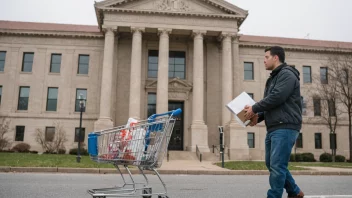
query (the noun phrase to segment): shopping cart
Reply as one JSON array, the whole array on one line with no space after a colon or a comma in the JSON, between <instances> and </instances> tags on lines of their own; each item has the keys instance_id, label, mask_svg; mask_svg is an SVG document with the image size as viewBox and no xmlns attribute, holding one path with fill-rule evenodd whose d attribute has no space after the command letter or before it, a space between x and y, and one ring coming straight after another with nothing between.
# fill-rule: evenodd
<instances>
[{"instance_id":1,"label":"shopping cart","mask_svg":"<svg viewBox=\"0 0 352 198\"><path fill-rule=\"evenodd\" d=\"M146 120L136 122L132 122L127 125L90 133L88 136L88 151L91 159L96 162L101 163L110 163L114 165L121 176L123 181L123 185L110 188L94 189L88 190L88 193L95 198L118 197L136 197L151 198L154 194L161 198L168 198L166 185L161 178L157 170L161 165L166 152L174 125L176 121L175 117L183 111L180 109L175 110L160 114L155 114L151 116ZM157 175L164 188L164 192L153 193L152 188L149 184L147 176L144 172L145 170L152 171ZM136 183L128 166L135 166L143 176L145 182ZM126 169L131 182L127 183L121 171L120 166Z\"/></svg>"}]
</instances>

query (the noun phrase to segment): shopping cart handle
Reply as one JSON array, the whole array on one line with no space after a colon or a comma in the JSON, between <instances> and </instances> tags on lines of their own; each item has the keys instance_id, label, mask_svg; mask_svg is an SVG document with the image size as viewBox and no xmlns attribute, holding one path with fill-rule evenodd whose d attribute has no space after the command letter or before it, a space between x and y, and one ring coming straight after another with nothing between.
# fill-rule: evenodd
<instances>
[{"instance_id":1,"label":"shopping cart handle","mask_svg":"<svg viewBox=\"0 0 352 198\"><path fill-rule=\"evenodd\" d=\"M178 109L164 113L160 114L154 114L149 117L148 120L153 120L157 117L163 116L166 115L177 116L181 114L182 111L179 107Z\"/></svg>"}]
</instances>

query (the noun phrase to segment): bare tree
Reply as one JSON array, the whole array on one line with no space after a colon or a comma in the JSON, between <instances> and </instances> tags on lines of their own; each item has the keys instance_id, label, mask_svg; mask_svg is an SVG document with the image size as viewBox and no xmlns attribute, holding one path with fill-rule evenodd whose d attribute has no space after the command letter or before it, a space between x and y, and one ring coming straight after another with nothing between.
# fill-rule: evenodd
<instances>
[{"instance_id":1,"label":"bare tree","mask_svg":"<svg viewBox=\"0 0 352 198\"><path fill-rule=\"evenodd\" d=\"M49 153L59 153L60 148L61 149L65 149L64 144L64 143L68 141L66 136L66 132L63 127L63 124L60 122L54 122L54 134L47 133L47 135L43 129L36 128L35 138L36 142L40 144L42 146L43 150Z\"/></svg>"},{"instance_id":2,"label":"bare tree","mask_svg":"<svg viewBox=\"0 0 352 198\"><path fill-rule=\"evenodd\" d=\"M342 109L344 114L347 114L348 118L349 147L350 155L350 162L352 162L352 54L350 51L349 53L339 54L337 55L335 54L329 57L328 58L327 65L329 65L329 75L332 81L336 82L336 90L338 97L339 102L343 108Z\"/></svg>"},{"instance_id":3,"label":"bare tree","mask_svg":"<svg viewBox=\"0 0 352 198\"><path fill-rule=\"evenodd\" d=\"M4 116L1 116L0 121L0 151L11 146L11 142L10 141L6 136L7 133L11 132L10 126L11 120Z\"/></svg>"},{"instance_id":4,"label":"bare tree","mask_svg":"<svg viewBox=\"0 0 352 198\"><path fill-rule=\"evenodd\" d=\"M341 118L343 112L341 110L340 105L338 105L339 101L339 94L337 89L338 87L338 82L332 78L332 76L327 73L328 69L326 67L326 71L321 73L321 74L313 77L315 82L318 82L313 85L313 89L308 90L310 95L313 99L313 103L314 117L308 120L325 125L330 130L330 134L336 135L336 129ZM336 150L335 148L331 148L332 158L333 162L335 162Z\"/></svg>"}]
</instances>

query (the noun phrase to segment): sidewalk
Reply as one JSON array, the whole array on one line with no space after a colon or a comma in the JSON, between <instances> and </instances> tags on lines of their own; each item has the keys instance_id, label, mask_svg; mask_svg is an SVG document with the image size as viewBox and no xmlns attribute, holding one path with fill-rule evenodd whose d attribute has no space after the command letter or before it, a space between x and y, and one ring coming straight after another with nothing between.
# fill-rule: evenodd
<instances>
[{"instance_id":1,"label":"sidewalk","mask_svg":"<svg viewBox=\"0 0 352 198\"><path fill-rule=\"evenodd\" d=\"M215 165L211 161L206 161L200 162L196 160L173 160L168 162L164 160L162 166L157 170L161 174L174 174L181 175L179 174L200 175L267 175L270 173L266 170L232 170L224 169L220 167ZM54 173L81 173L104 174L117 174L117 169L97 168L72 168L50 167L0 167L0 172L31 172ZM310 170L290 171L294 175L352 175L352 169L337 168L325 167L307 167L299 166ZM135 168L130 169L132 174L139 174L139 170ZM149 174L154 174L150 170L145 172ZM127 171L121 169L122 173L127 173Z\"/></svg>"}]
</instances>

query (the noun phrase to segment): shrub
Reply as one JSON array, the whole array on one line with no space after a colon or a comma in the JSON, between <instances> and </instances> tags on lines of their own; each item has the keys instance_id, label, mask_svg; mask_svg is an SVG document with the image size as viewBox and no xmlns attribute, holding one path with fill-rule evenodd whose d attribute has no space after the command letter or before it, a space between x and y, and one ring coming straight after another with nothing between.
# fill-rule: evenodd
<instances>
[{"instance_id":1,"label":"shrub","mask_svg":"<svg viewBox=\"0 0 352 198\"><path fill-rule=\"evenodd\" d=\"M332 162L332 155L328 153L325 153L321 154L319 159L321 163L322 162Z\"/></svg>"},{"instance_id":2,"label":"shrub","mask_svg":"<svg viewBox=\"0 0 352 198\"><path fill-rule=\"evenodd\" d=\"M345 162L345 160L346 160L344 156L340 155L336 155L335 158L335 162Z\"/></svg>"},{"instance_id":3,"label":"shrub","mask_svg":"<svg viewBox=\"0 0 352 198\"><path fill-rule=\"evenodd\" d=\"M7 153L13 153L15 151L11 149L7 149L9 150L0 150L0 152Z\"/></svg>"},{"instance_id":4,"label":"shrub","mask_svg":"<svg viewBox=\"0 0 352 198\"><path fill-rule=\"evenodd\" d=\"M66 132L62 123L60 122L56 122L56 120L53 124L55 131L54 136L51 137L51 141L48 141L48 140L43 129L37 128L35 134L34 133L35 140L38 144L42 146L42 149L47 152L45 152L43 153L55 154L59 153L59 150L63 148L64 148L64 143L68 141L67 137Z\"/></svg>"},{"instance_id":5,"label":"shrub","mask_svg":"<svg viewBox=\"0 0 352 198\"><path fill-rule=\"evenodd\" d=\"M11 143L9 139L6 136L6 134L10 133L13 130L9 128L11 127L10 126L11 120L9 120L5 117L2 117L0 121L0 151L3 150L7 149L7 148L11 147Z\"/></svg>"},{"instance_id":6,"label":"shrub","mask_svg":"<svg viewBox=\"0 0 352 198\"><path fill-rule=\"evenodd\" d=\"M66 149L59 149L58 152L58 154L66 154Z\"/></svg>"},{"instance_id":7,"label":"shrub","mask_svg":"<svg viewBox=\"0 0 352 198\"><path fill-rule=\"evenodd\" d=\"M30 145L26 143L20 143L18 144L11 149L18 152L29 152L30 148Z\"/></svg>"},{"instance_id":8,"label":"shrub","mask_svg":"<svg viewBox=\"0 0 352 198\"><path fill-rule=\"evenodd\" d=\"M4 149L9 147L11 144L9 140L4 138L2 139L0 139L0 151L4 150Z\"/></svg>"},{"instance_id":9,"label":"shrub","mask_svg":"<svg viewBox=\"0 0 352 198\"><path fill-rule=\"evenodd\" d=\"M73 155L77 155L78 149L79 148L74 148L69 150L69 154ZM80 148L80 155L88 155L88 153L86 149L82 148Z\"/></svg>"},{"instance_id":10,"label":"shrub","mask_svg":"<svg viewBox=\"0 0 352 198\"><path fill-rule=\"evenodd\" d=\"M314 162L316 161L313 154L311 153L298 153L294 154L291 154L290 158L290 162ZM296 160L295 158L296 156Z\"/></svg>"},{"instance_id":11,"label":"shrub","mask_svg":"<svg viewBox=\"0 0 352 198\"><path fill-rule=\"evenodd\" d=\"M28 151L33 154L38 154L38 151Z\"/></svg>"},{"instance_id":12,"label":"shrub","mask_svg":"<svg viewBox=\"0 0 352 198\"><path fill-rule=\"evenodd\" d=\"M302 155L299 153L295 153L297 154L291 154L290 158L290 162L302 162Z\"/></svg>"},{"instance_id":13,"label":"shrub","mask_svg":"<svg viewBox=\"0 0 352 198\"><path fill-rule=\"evenodd\" d=\"M302 155L302 161L305 162L315 162L316 161L313 154L311 153L304 153L300 154Z\"/></svg>"}]
</instances>

